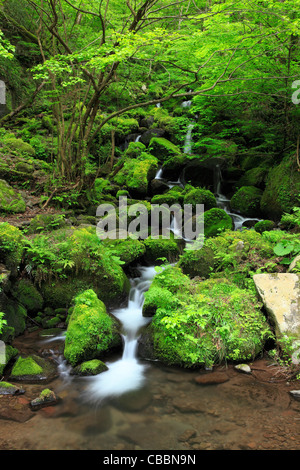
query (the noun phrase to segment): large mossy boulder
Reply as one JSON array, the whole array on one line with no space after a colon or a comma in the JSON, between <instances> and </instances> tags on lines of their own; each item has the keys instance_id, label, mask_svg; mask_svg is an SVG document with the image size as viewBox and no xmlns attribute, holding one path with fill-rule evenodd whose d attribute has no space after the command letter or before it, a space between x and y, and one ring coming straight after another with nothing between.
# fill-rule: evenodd
<instances>
[{"instance_id":1,"label":"large mossy boulder","mask_svg":"<svg viewBox=\"0 0 300 470\"><path fill-rule=\"evenodd\" d=\"M35 156L35 151L33 147L29 144L21 139L20 139L13 137L9 137L9 136L4 139L4 147L19 154L23 154L31 156Z\"/></svg>"},{"instance_id":2,"label":"large mossy boulder","mask_svg":"<svg viewBox=\"0 0 300 470\"><path fill-rule=\"evenodd\" d=\"M204 246L198 250L186 250L179 260L178 265L181 269L183 273L188 275L192 278L197 276L203 278L208 278L211 273L214 266L214 254L212 249L208 247Z\"/></svg>"},{"instance_id":3,"label":"large mossy boulder","mask_svg":"<svg viewBox=\"0 0 300 470\"><path fill-rule=\"evenodd\" d=\"M284 213L291 213L293 208L299 204L300 184L300 175L295 156L291 156L285 157L279 165L275 166L269 171L266 186L261 199L260 207L263 215L268 218L278 221Z\"/></svg>"},{"instance_id":4,"label":"large mossy boulder","mask_svg":"<svg viewBox=\"0 0 300 470\"><path fill-rule=\"evenodd\" d=\"M152 312L157 308L151 322L140 339L139 352L142 357L160 361L165 364L194 368L201 366L210 366L222 363L226 361L238 361L253 360L262 350L266 342L272 335L271 330L265 319L255 295L245 289L241 289L234 284L225 279L211 279L200 282L190 279L182 273L178 267L169 267L156 276L149 290L145 295L145 310L149 309L150 300ZM154 296L156 290L158 295Z\"/></svg>"},{"instance_id":5,"label":"large mossy boulder","mask_svg":"<svg viewBox=\"0 0 300 470\"><path fill-rule=\"evenodd\" d=\"M49 232L53 230L60 229L66 225L65 218L64 214L38 214L31 220L29 225L27 229L27 235L32 235L30 234Z\"/></svg>"},{"instance_id":6,"label":"large mossy boulder","mask_svg":"<svg viewBox=\"0 0 300 470\"><path fill-rule=\"evenodd\" d=\"M21 279L13 285L11 289L11 293L15 300L17 300L20 304L24 306L28 313L37 313L42 309L43 305L43 299L40 293L34 285L32 284L30 280L26 279Z\"/></svg>"},{"instance_id":7,"label":"large mossy boulder","mask_svg":"<svg viewBox=\"0 0 300 470\"><path fill-rule=\"evenodd\" d=\"M19 356L11 371L10 378L11 381L17 381L31 383L49 382L58 376L56 365L52 361L48 360L36 355L30 355L32 356L23 357Z\"/></svg>"},{"instance_id":8,"label":"large mossy boulder","mask_svg":"<svg viewBox=\"0 0 300 470\"><path fill-rule=\"evenodd\" d=\"M204 212L204 233L205 237L213 237L226 230L233 230L234 226L233 221L230 215L226 213L227 212L220 208L213 208Z\"/></svg>"},{"instance_id":9,"label":"large mossy boulder","mask_svg":"<svg viewBox=\"0 0 300 470\"><path fill-rule=\"evenodd\" d=\"M104 303L100 300L92 289L88 289L74 299L74 307L69 320L66 336L64 355L67 361L73 366L83 362L102 357L114 349L118 348L123 344L119 332L119 325L116 319L107 313Z\"/></svg>"},{"instance_id":10,"label":"large mossy boulder","mask_svg":"<svg viewBox=\"0 0 300 470\"><path fill-rule=\"evenodd\" d=\"M180 148L165 138L161 137L153 137L150 142L148 150L157 158L162 165L164 172L165 177L171 177L174 175L176 175L183 166L185 162L185 155L181 152Z\"/></svg>"},{"instance_id":11,"label":"large mossy boulder","mask_svg":"<svg viewBox=\"0 0 300 470\"><path fill-rule=\"evenodd\" d=\"M0 263L2 263L10 270L12 275L16 274L18 267L21 261L24 250L26 243L26 241L22 233L18 228L13 226L6 222L0 224Z\"/></svg>"},{"instance_id":12,"label":"large mossy boulder","mask_svg":"<svg viewBox=\"0 0 300 470\"><path fill-rule=\"evenodd\" d=\"M68 307L73 297L87 289L92 287L103 302L114 303L124 300L130 289L130 283L122 268L120 259L98 237L94 226L81 226L77 228L57 230L49 234L39 234L34 237L28 250L26 259L32 266L32 272L35 282L43 297L46 305L53 308Z\"/></svg>"},{"instance_id":13,"label":"large mossy boulder","mask_svg":"<svg viewBox=\"0 0 300 470\"><path fill-rule=\"evenodd\" d=\"M182 251L182 247L179 240L175 240L171 235L170 238L161 238L163 237L156 238L150 236L144 240L145 250L144 257L147 263L152 264L163 264L166 259L169 262L175 262L179 257Z\"/></svg>"},{"instance_id":14,"label":"large mossy boulder","mask_svg":"<svg viewBox=\"0 0 300 470\"><path fill-rule=\"evenodd\" d=\"M127 189L133 196L137 196L139 197L147 195L149 182L154 178L158 167L158 159L149 153L141 152L141 154L134 158L130 158L127 154L123 158L121 162L118 162L119 171L113 176L113 182Z\"/></svg>"},{"instance_id":15,"label":"large mossy boulder","mask_svg":"<svg viewBox=\"0 0 300 470\"><path fill-rule=\"evenodd\" d=\"M254 186L243 186L231 197L230 203L231 209L237 212L246 217L259 217L261 212L260 211L260 205L263 193L262 190Z\"/></svg>"},{"instance_id":16,"label":"large mossy boulder","mask_svg":"<svg viewBox=\"0 0 300 470\"><path fill-rule=\"evenodd\" d=\"M5 181L0 179L0 212L11 213L24 213L26 209L26 204L19 192L16 190Z\"/></svg>"},{"instance_id":17,"label":"large mossy boulder","mask_svg":"<svg viewBox=\"0 0 300 470\"><path fill-rule=\"evenodd\" d=\"M187 185L185 189L183 194L184 196L183 200L184 204L191 204L192 208L196 208L196 205L204 205L204 211L217 207L217 203L216 199L214 195L211 191L204 188L195 188L189 185Z\"/></svg>"},{"instance_id":18,"label":"large mossy boulder","mask_svg":"<svg viewBox=\"0 0 300 470\"><path fill-rule=\"evenodd\" d=\"M24 332L26 328L27 311L25 307L20 303L16 300L9 297L5 294L0 295L0 311L4 313L4 318L7 322L3 329L2 335L3 341L10 341Z\"/></svg>"}]
</instances>

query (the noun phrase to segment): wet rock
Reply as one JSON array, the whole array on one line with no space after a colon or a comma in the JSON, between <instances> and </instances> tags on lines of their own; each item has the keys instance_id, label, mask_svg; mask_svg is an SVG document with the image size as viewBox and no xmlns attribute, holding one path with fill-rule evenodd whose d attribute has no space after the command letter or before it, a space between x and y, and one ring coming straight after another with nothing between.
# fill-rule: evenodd
<instances>
[{"instance_id":1,"label":"wet rock","mask_svg":"<svg viewBox=\"0 0 300 470\"><path fill-rule=\"evenodd\" d=\"M189 429L184 432L184 433L179 436L178 441L182 442L186 442L190 439L195 437L197 433L194 429Z\"/></svg>"},{"instance_id":2,"label":"wet rock","mask_svg":"<svg viewBox=\"0 0 300 470\"><path fill-rule=\"evenodd\" d=\"M20 382L29 383L33 383L48 382L52 380L58 376L58 372L56 366L52 360L42 358L36 355L32 355L25 358L19 357L13 367L10 377L11 380Z\"/></svg>"},{"instance_id":3,"label":"wet rock","mask_svg":"<svg viewBox=\"0 0 300 470\"><path fill-rule=\"evenodd\" d=\"M240 372L248 374L252 374L250 373L252 372L250 366L246 364L239 364L235 366L235 369Z\"/></svg>"},{"instance_id":4,"label":"wet rock","mask_svg":"<svg viewBox=\"0 0 300 470\"><path fill-rule=\"evenodd\" d=\"M13 395L24 394L25 392L25 390L9 383L7 382L0 382L0 396L3 395Z\"/></svg>"},{"instance_id":5,"label":"wet rock","mask_svg":"<svg viewBox=\"0 0 300 470\"><path fill-rule=\"evenodd\" d=\"M292 397L298 401L300 401L300 390L293 390L289 392Z\"/></svg>"},{"instance_id":6,"label":"wet rock","mask_svg":"<svg viewBox=\"0 0 300 470\"><path fill-rule=\"evenodd\" d=\"M223 383L228 381L229 379L228 375L224 372L212 372L214 373L209 373L197 376L195 379L195 383L202 385L215 385Z\"/></svg>"},{"instance_id":7,"label":"wet rock","mask_svg":"<svg viewBox=\"0 0 300 470\"><path fill-rule=\"evenodd\" d=\"M50 389L46 389L41 392L40 396L36 398L30 402L31 409L34 411L37 411L44 407L56 405L57 404L59 400L55 393L51 390Z\"/></svg>"},{"instance_id":8,"label":"wet rock","mask_svg":"<svg viewBox=\"0 0 300 470\"><path fill-rule=\"evenodd\" d=\"M0 401L0 419L14 421L19 423L23 423L27 421L33 417L33 413L29 406L29 401L23 397L11 396L3 396Z\"/></svg>"},{"instance_id":9,"label":"wet rock","mask_svg":"<svg viewBox=\"0 0 300 470\"><path fill-rule=\"evenodd\" d=\"M199 400L195 399L196 400L187 400L186 397L178 397L173 400L173 404L176 409L183 413L193 413L198 412L205 413L206 411L206 407L204 403Z\"/></svg>"}]
</instances>

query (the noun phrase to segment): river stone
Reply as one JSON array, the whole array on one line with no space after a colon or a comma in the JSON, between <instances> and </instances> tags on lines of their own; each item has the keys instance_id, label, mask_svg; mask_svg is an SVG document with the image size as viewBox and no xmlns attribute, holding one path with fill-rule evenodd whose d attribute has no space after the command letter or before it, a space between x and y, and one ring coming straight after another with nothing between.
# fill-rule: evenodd
<instances>
[{"instance_id":1,"label":"river stone","mask_svg":"<svg viewBox=\"0 0 300 470\"><path fill-rule=\"evenodd\" d=\"M207 373L200 375L195 378L195 382L198 384L203 385L215 385L223 383L228 381L229 379L228 375L226 373L222 372L215 372L211 373Z\"/></svg>"},{"instance_id":2,"label":"river stone","mask_svg":"<svg viewBox=\"0 0 300 470\"><path fill-rule=\"evenodd\" d=\"M240 372L246 373L247 374L251 374L251 369L249 365L245 364L237 364L239 365L235 365L235 369Z\"/></svg>"},{"instance_id":3,"label":"river stone","mask_svg":"<svg viewBox=\"0 0 300 470\"><path fill-rule=\"evenodd\" d=\"M297 400L300 401L300 390L293 390L289 392L292 397Z\"/></svg>"},{"instance_id":4,"label":"river stone","mask_svg":"<svg viewBox=\"0 0 300 470\"><path fill-rule=\"evenodd\" d=\"M252 277L258 293L269 315L271 320L274 324L276 333L279 336L284 333L291 333L300 339L300 277L298 274L286 273L278 273L274 274L257 274Z\"/></svg>"}]
</instances>

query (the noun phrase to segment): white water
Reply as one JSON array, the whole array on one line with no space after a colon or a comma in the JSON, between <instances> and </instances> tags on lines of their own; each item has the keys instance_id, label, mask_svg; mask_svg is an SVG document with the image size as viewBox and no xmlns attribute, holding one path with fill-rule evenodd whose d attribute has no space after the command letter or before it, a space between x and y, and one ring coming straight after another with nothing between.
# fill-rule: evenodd
<instances>
[{"instance_id":1,"label":"white water","mask_svg":"<svg viewBox=\"0 0 300 470\"><path fill-rule=\"evenodd\" d=\"M234 226L234 230L241 230L246 222L250 222L251 221L256 223L261 219L255 218L244 217L238 214L231 212L230 205L230 199L226 198L220 191L221 191L222 176L220 167L217 164L215 172L215 183L214 181L215 189L215 195L217 202L217 206L222 209L230 215L233 220Z\"/></svg>"},{"instance_id":2,"label":"white water","mask_svg":"<svg viewBox=\"0 0 300 470\"><path fill-rule=\"evenodd\" d=\"M189 154L191 153L192 149L192 131L195 125L196 124L192 123L190 124L189 124L186 136L185 138L184 149L183 148L184 153Z\"/></svg>"},{"instance_id":3,"label":"white water","mask_svg":"<svg viewBox=\"0 0 300 470\"><path fill-rule=\"evenodd\" d=\"M162 174L163 176L163 171L161 167L157 172L156 177L155 175L155 179L156 179L160 180L163 179Z\"/></svg>"},{"instance_id":4,"label":"white water","mask_svg":"<svg viewBox=\"0 0 300 470\"><path fill-rule=\"evenodd\" d=\"M127 307L114 311L113 315L121 321L123 329L123 334L124 348L122 358L114 363L107 363L108 370L94 377L87 379L88 385L86 392L86 396L89 401L100 401L108 397L114 397L119 396L127 392L141 388L144 384L145 380L145 371L146 365L139 362L137 358L137 348L140 329L152 320L142 316L142 311L144 300L144 294L149 288L156 273L155 267L140 267L141 277L133 279Z\"/></svg>"}]
</instances>

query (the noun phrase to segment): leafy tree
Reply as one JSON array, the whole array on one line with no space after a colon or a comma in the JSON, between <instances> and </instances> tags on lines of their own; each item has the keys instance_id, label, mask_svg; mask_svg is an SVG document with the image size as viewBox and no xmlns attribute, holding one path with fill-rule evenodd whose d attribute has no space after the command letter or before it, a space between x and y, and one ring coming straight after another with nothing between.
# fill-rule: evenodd
<instances>
[{"instance_id":1,"label":"leafy tree","mask_svg":"<svg viewBox=\"0 0 300 470\"><path fill-rule=\"evenodd\" d=\"M40 48L40 63L33 68L34 77L38 84L34 95L45 89L50 99L58 135L57 171L60 176L69 180L83 180L85 166L95 140L101 138L101 133L110 121L117 123L118 117L133 110L174 99L194 97L194 111L202 114L208 99L228 97L257 97L257 103L265 96L271 96L284 124L283 147L294 134L291 100L291 82L297 78L299 13L297 0L288 0L283 3L279 0L230 1L178 0L170 3L165 0L121 1L113 0L84 2L80 0L25 0L18 2L26 13L23 18L12 19L13 0L8 0L4 3L5 21L14 26L24 38ZM113 141L114 135L113 128L111 134Z\"/></svg>"}]
</instances>

